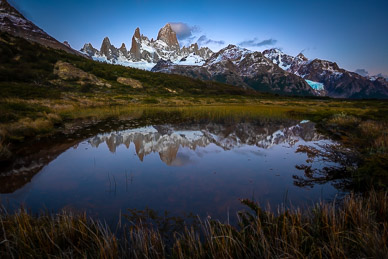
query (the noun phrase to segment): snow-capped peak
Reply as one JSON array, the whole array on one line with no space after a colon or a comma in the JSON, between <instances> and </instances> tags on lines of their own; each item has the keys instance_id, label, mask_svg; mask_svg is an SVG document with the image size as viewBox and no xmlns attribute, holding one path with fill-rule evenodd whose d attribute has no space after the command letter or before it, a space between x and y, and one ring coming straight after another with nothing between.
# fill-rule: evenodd
<instances>
[{"instance_id":1,"label":"snow-capped peak","mask_svg":"<svg viewBox=\"0 0 388 259\"><path fill-rule=\"evenodd\" d=\"M212 55L207 61L205 65L210 66L217 63L225 61L230 61L235 64L236 64L243 60L248 54L252 54L254 52L247 49L234 45L231 44L226 47L222 49L218 52Z\"/></svg>"},{"instance_id":2,"label":"snow-capped peak","mask_svg":"<svg viewBox=\"0 0 388 259\"><path fill-rule=\"evenodd\" d=\"M132 44L130 49L128 52L124 44L118 49L109 43L109 39L105 38L102 44L100 52L98 51L90 45L87 44L80 50L84 53L90 56L95 60L110 63L150 70L159 60L170 60L176 64L185 65L195 65L199 66L204 64L205 60L209 58L213 53L209 48L198 48L198 45L193 44L189 48L184 47L180 49L176 34L172 29L170 24L168 24L159 30L157 40L149 40L149 38L141 34L139 28L136 28L132 38Z\"/></svg>"}]
</instances>

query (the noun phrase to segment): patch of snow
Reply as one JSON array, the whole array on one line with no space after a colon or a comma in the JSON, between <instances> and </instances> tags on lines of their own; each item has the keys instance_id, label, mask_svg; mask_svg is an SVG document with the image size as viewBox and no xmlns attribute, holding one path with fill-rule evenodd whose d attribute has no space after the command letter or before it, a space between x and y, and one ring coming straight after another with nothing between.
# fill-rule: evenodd
<instances>
[{"instance_id":1,"label":"patch of snow","mask_svg":"<svg viewBox=\"0 0 388 259\"><path fill-rule=\"evenodd\" d=\"M174 61L173 63L179 65L183 65L198 66L202 66L205 62L205 60L201 57L192 53L188 56L183 58L180 58ZM183 59L185 60L182 60Z\"/></svg>"},{"instance_id":2,"label":"patch of snow","mask_svg":"<svg viewBox=\"0 0 388 259\"><path fill-rule=\"evenodd\" d=\"M337 71L333 71L333 75L337 78L341 77L343 74L343 73Z\"/></svg>"},{"instance_id":3,"label":"patch of snow","mask_svg":"<svg viewBox=\"0 0 388 259\"><path fill-rule=\"evenodd\" d=\"M234 46L234 47L221 50L218 55L214 60L214 58L207 63L207 65L212 65L220 62L225 60L229 60L233 63L237 65L238 64L248 55L254 53L254 52L247 49L236 46Z\"/></svg>"},{"instance_id":4,"label":"patch of snow","mask_svg":"<svg viewBox=\"0 0 388 259\"><path fill-rule=\"evenodd\" d=\"M156 50L152 47L148 45L143 42L142 41L141 48L141 49L150 53L151 54L156 52Z\"/></svg>"},{"instance_id":5,"label":"patch of snow","mask_svg":"<svg viewBox=\"0 0 388 259\"><path fill-rule=\"evenodd\" d=\"M108 60L106 56L92 56L93 60L105 63L121 65L123 66L136 68L149 71L156 65L155 63L144 61L145 60L141 61L134 62L129 60L122 56L118 57L120 58L116 60Z\"/></svg>"},{"instance_id":6,"label":"patch of snow","mask_svg":"<svg viewBox=\"0 0 388 259\"><path fill-rule=\"evenodd\" d=\"M292 66L290 65L285 65L282 61L279 63L279 67L286 71Z\"/></svg>"},{"instance_id":7,"label":"patch of snow","mask_svg":"<svg viewBox=\"0 0 388 259\"><path fill-rule=\"evenodd\" d=\"M125 66L130 67L141 69L149 71L157 64L155 63L144 61L139 61L135 62L131 61L126 61L124 62L117 62L117 64Z\"/></svg>"},{"instance_id":8,"label":"patch of snow","mask_svg":"<svg viewBox=\"0 0 388 259\"><path fill-rule=\"evenodd\" d=\"M167 43L165 43L165 42L161 40L157 40L153 43L156 45L160 45L166 48L168 47Z\"/></svg>"},{"instance_id":9,"label":"patch of snow","mask_svg":"<svg viewBox=\"0 0 388 259\"><path fill-rule=\"evenodd\" d=\"M189 130L185 131L185 130L183 131L173 131L175 132L171 134L173 134L183 137L188 140L191 141L199 140L200 139L204 137L204 133L200 131Z\"/></svg>"}]
</instances>

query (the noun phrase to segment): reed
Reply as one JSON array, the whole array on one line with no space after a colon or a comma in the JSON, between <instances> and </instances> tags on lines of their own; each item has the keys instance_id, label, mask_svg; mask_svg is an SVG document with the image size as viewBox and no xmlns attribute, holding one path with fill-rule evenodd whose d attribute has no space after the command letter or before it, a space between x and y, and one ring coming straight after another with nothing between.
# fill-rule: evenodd
<instances>
[{"instance_id":1,"label":"reed","mask_svg":"<svg viewBox=\"0 0 388 259\"><path fill-rule=\"evenodd\" d=\"M84 214L72 214L67 212L51 215L46 213L39 216L33 216L22 209L12 215L2 210L0 216L0 258L169 258L386 258L388 253L388 193L371 191L363 196L351 194L339 202L326 203L322 202L304 211L297 208L287 210L281 206L276 213L263 210L255 203L249 200L241 200L250 210L239 212L239 223L235 226L208 219L198 221L198 227L188 224L166 236L163 230L144 221L133 222L129 225L123 225L120 220L114 233L107 225L89 218Z\"/></svg>"}]
</instances>

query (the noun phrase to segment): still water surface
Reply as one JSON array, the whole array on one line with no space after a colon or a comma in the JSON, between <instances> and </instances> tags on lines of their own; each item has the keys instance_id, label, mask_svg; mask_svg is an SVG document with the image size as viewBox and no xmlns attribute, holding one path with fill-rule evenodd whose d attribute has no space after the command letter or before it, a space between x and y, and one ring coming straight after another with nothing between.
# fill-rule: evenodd
<instances>
[{"instance_id":1,"label":"still water surface","mask_svg":"<svg viewBox=\"0 0 388 259\"><path fill-rule=\"evenodd\" d=\"M317 185L312 188L299 187L294 184L294 175L303 176L304 172L297 169L297 165L306 164L307 155L296 151L300 145L319 147L333 142L316 132L314 124L307 121L285 120L258 120L221 123L205 121L194 123L156 124L101 133L84 139L57 156L34 175L30 181L15 190L0 194L2 202L11 208L17 208L22 204L36 213L44 209L55 211L63 209L82 211L86 210L89 215L105 219L108 223L117 220L120 212L124 213L129 208L141 209L150 208L159 212L168 211L175 215L191 212L201 216L223 219L243 208L238 199L245 198L254 199L264 206L270 205L273 209L283 203L304 207L318 201L333 199L338 192L330 183ZM328 162L313 162L312 168L319 168L332 165Z\"/></svg>"}]
</instances>

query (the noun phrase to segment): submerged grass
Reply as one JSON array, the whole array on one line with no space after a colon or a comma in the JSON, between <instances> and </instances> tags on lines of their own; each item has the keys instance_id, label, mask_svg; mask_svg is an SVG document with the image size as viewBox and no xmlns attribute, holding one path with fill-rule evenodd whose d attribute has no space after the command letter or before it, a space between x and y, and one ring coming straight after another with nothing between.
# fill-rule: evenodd
<instances>
[{"instance_id":1,"label":"submerged grass","mask_svg":"<svg viewBox=\"0 0 388 259\"><path fill-rule=\"evenodd\" d=\"M351 150L352 155L356 157L356 168L349 168L343 173L344 178L351 178L351 190L367 191L371 188L382 189L388 189L388 183L388 121L386 117L376 119L362 114L356 115L352 115L341 112L321 121L317 121L318 127L323 133L340 142L345 147Z\"/></svg>"},{"instance_id":2,"label":"submerged grass","mask_svg":"<svg viewBox=\"0 0 388 259\"><path fill-rule=\"evenodd\" d=\"M199 227L193 227L188 224L180 230L176 230L166 237L161 230L144 222L128 225L119 224L114 232L107 225L89 218L84 214L72 214L67 212L51 215L46 213L37 217L28 213L23 209L14 214L8 214L3 210L0 215L0 257L5 258L123 258L307 258L386 258L388 251L388 193L372 191L363 196L351 194L346 197L341 204L333 203L319 203L307 211L279 209L276 214L263 210L255 203L249 200L241 201L252 210L239 212L239 224L235 226L208 219L199 221Z\"/></svg>"}]
</instances>

